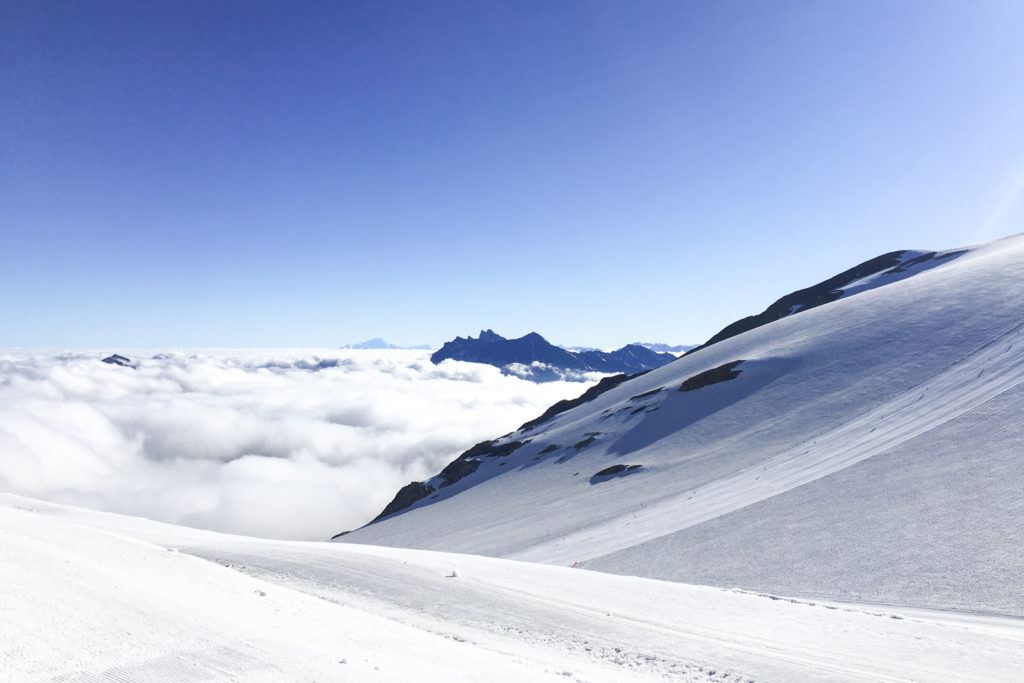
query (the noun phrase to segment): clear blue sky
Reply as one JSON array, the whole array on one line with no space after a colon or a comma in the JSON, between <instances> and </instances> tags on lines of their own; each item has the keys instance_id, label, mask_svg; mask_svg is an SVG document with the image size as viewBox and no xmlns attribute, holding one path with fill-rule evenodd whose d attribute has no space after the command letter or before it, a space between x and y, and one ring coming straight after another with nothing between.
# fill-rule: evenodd
<instances>
[{"instance_id":1,"label":"clear blue sky","mask_svg":"<svg viewBox=\"0 0 1024 683\"><path fill-rule=\"evenodd\" d=\"M769 2L281 2L196 0L98 2L0 1L0 346L145 347L196 346L335 346L379 335L399 344L432 343L490 327L511 337L535 329L556 343L615 346L634 340L698 343L735 319L869 257L898 248L949 248L1024 231L1024 2L877 1Z\"/></svg>"}]
</instances>

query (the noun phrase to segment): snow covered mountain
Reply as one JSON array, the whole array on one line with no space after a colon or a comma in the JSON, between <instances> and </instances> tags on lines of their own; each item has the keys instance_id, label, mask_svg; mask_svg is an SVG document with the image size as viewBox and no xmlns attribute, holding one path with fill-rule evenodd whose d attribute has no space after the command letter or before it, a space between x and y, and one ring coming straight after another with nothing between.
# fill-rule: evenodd
<instances>
[{"instance_id":1,"label":"snow covered mountain","mask_svg":"<svg viewBox=\"0 0 1024 683\"><path fill-rule=\"evenodd\" d=\"M506 373L537 381L549 381L557 379L591 379L584 373L610 373L637 372L657 367L675 359L675 354L659 353L639 345L627 345L615 351L588 350L574 351L551 344L535 331L516 339L508 339L489 329L481 331L479 338L459 337L446 343L430 357L435 365L448 359L489 364L501 369Z\"/></svg>"},{"instance_id":2,"label":"snow covered mountain","mask_svg":"<svg viewBox=\"0 0 1024 683\"><path fill-rule=\"evenodd\" d=\"M696 345L671 345L660 342L633 342L632 344L641 346L657 352L667 352L679 355L696 347Z\"/></svg>"},{"instance_id":3,"label":"snow covered mountain","mask_svg":"<svg viewBox=\"0 0 1024 683\"><path fill-rule=\"evenodd\" d=\"M426 350L432 348L428 345L402 346L394 345L379 337L375 337L366 341L342 346L341 349L364 350L380 350L384 349L397 350Z\"/></svg>"},{"instance_id":4,"label":"snow covered mountain","mask_svg":"<svg viewBox=\"0 0 1024 683\"><path fill-rule=\"evenodd\" d=\"M661 367L636 376L609 377L576 401L564 402L512 434L475 446L431 480L406 486L378 520L339 539L344 541L470 553L591 568L609 572L783 594L1024 616L1024 549L1019 542L1024 516L1024 235L952 252L892 252L781 299L763 312L728 326L699 349Z\"/></svg>"}]
</instances>

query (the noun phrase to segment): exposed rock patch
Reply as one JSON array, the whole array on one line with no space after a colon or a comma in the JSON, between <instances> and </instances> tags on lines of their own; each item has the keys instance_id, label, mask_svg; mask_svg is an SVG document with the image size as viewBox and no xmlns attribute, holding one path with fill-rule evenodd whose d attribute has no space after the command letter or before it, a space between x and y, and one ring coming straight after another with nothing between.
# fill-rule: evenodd
<instances>
[{"instance_id":1,"label":"exposed rock patch","mask_svg":"<svg viewBox=\"0 0 1024 683\"><path fill-rule=\"evenodd\" d=\"M724 364L690 377L683 382L678 389L683 392L696 390L710 385L734 379L740 375L741 371L734 369L740 364L744 362L742 359Z\"/></svg>"},{"instance_id":2,"label":"exposed rock patch","mask_svg":"<svg viewBox=\"0 0 1024 683\"><path fill-rule=\"evenodd\" d=\"M557 402L549 408L540 416L523 424L518 431L526 431L546 422L561 413L572 409L593 400L598 396L614 388L625 381L638 377L645 373L641 372L632 375L622 374L604 378L595 385L587 390L580 396L575 399L568 399Z\"/></svg>"},{"instance_id":3,"label":"exposed rock patch","mask_svg":"<svg viewBox=\"0 0 1024 683\"><path fill-rule=\"evenodd\" d=\"M573 449L579 450L588 446L595 441L595 435L591 435L586 438L580 441L573 445Z\"/></svg>"},{"instance_id":4,"label":"exposed rock patch","mask_svg":"<svg viewBox=\"0 0 1024 683\"><path fill-rule=\"evenodd\" d=\"M443 481L439 486L443 488L452 485L463 478L472 474L478 469L482 461L477 458L468 458L461 456L448 464L439 474Z\"/></svg>"},{"instance_id":5,"label":"exposed rock patch","mask_svg":"<svg viewBox=\"0 0 1024 683\"><path fill-rule=\"evenodd\" d=\"M638 464L625 465L627 464L617 464L601 470L590 477L590 484L600 483L616 476L628 474L642 467Z\"/></svg>"},{"instance_id":6,"label":"exposed rock patch","mask_svg":"<svg viewBox=\"0 0 1024 683\"><path fill-rule=\"evenodd\" d=\"M664 390L660 387L650 391L642 393L637 395L631 396L629 400L637 400L651 396L652 396Z\"/></svg>"},{"instance_id":7,"label":"exposed rock patch","mask_svg":"<svg viewBox=\"0 0 1024 683\"><path fill-rule=\"evenodd\" d=\"M761 313L743 318L730 324L702 345L688 352L692 353L703 348L795 313L802 312L835 301L844 295L843 288L858 280L874 274L898 274L932 260L943 260L952 259L964 254L966 250L942 253L928 252L904 261L908 249L887 253L864 262L817 284L791 293L777 300Z\"/></svg>"},{"instance_id":8,"label":"exposed rock patch","mask_svg":"<svg viewBox=\"0 0 1024 683\"><path fill-rule=\"evenodd\" d=\"M484 441L473 446L447 465L432 481L441 480L438 484L438 488L445 488L476 472L482 462L482 457L506 457L530 441L525 440L498 444L494 441ZM412 482L399 490L393 499L371 523L405 509L438 490L428 482Z\"/></svg>"},{"instance_id":9,"label":"exposed rock patch","mask_svg":"<svg viewBox=\"0 0 1024 683\"><path fill-rule=\"evenodd\" d=\"M955 258L967 252L966 249L965 250L952 251L940 254L934 251L923 254L913 259L907 261L884 272L887 274L895 274L905 272L913 267L927 262L933 260L941 260Z\"/></svg>"},{"instance_id":10,"label":"exposed rock patch","mask_svg":"<svg viewBox=\"0 0 1024 683\"><path fill-rule=\"evenodd\" d=\"M400 489L394 498L376 518L371 523L379 520L406 508L421 500L436 490L432 487L422 482L412 482Z\"/></svg>"}]
</instances>

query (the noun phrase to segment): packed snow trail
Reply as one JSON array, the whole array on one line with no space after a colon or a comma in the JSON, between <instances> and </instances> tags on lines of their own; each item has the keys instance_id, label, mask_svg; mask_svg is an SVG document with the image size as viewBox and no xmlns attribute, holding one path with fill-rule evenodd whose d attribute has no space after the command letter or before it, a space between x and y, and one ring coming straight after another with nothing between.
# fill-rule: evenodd
<instances>
[{"instance_id":1,"label":"packed snow trail","mask_svg":"<svg viewBox=\"0 0 1024 683\"><path fill-rule=\"evenodd\" d=\"M0 677L4 680L357 680L796 681L1013 680L1024 667L1024 624L1017 620L984 619L966 623L939 613L827 604L483 557L358 545L272 541L218 534L0 495L0 581L11 589L0 593Z\"/></svg>"}]
</instances>

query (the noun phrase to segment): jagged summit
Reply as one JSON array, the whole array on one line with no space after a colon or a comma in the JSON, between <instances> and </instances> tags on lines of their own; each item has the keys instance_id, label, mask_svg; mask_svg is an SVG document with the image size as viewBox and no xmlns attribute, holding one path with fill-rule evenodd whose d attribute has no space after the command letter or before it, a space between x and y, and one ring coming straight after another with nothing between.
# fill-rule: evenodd
<instances>
[{"instance_id":1,"label":"jagged summit","mask_svg":"<svg viewBox=\"0 0 1024 683\"><path fill-rule=\"evenodd\" d=\"M496 333L491 329L481 330L478 340L482 342L495 342L506 341L506 339ZM538 338L543 339L540 335L534 332L530 332L522 338L527 340L527 338L534 339Z\"/></svg>"},{"instance_id":2,"label":"jagged summit","mask_svg":"<svg viewBox=\"0 0 1024 683\"><path fill-rule=\"evenodd\" d=\"M601 372L606 373L634 373L658 367L676 358L672 353L659 353L638 345L628 345L615 351L607 352L596 350L575 352L553 345L537 332L531 332L517 339L508 339L489 329L481 331L478 338L455 337L430 357L435 364L448 359L488 364L500 368L507 373L537 380L572 378L565 373Z\"/></svg>"}]
</instances>

